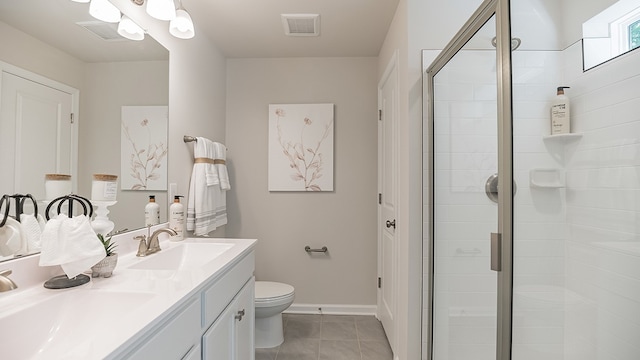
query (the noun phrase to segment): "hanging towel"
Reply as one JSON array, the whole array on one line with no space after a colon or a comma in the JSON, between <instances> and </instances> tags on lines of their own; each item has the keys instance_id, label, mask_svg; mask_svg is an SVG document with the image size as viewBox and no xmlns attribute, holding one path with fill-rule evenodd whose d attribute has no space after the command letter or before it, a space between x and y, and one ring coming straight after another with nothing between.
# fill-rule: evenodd
<instances>
[{"instance_id":1,"label":"hanging towel","mask_svg":"<svg viewBox=\"0 0 640 360\"><path fill-rule=\"evenodd\" d=\"M26 241L27 248L25 253L31 253L35 252L40 251L41 247L41 235L45 225L45 221L43 217L38 213L36 218L36 216L32 214L21 214L20 219L21 224Z\"/></svg>"},{"instance_id":2,"label":"hanging towel","mask_svg":"<svg viewBox=\"0 0 640 360\"><path fill-rule=\"evenodd\" d=\"M106 256L106 251L93 230L88 219L85 215L81 215L70 218L64 214L60 214L55 218L49 220L46 224L41 237L42 246L39 264L41 266L47 266L60 265L65 273L69 278L73 278L97 263Z\"/></svg>"},{"instance_id":3,"label":"hanging towel","mask_svg":"<svg viewBox=\"0 0 640 360\"><path fill-rule=\"evenodd\" d=\"M7 217L6 222L4 226L0 227L0 256L11 256L19 253L24 246L26 242L22 230L20 223L11 217Z\"/></svg>"},{"instance_id":4,"label":"hanging towel","mask_svg":"<svg viewBox=\"0 0 640 360\"><path fill-rule=\"evenodd\" d=\"M202 137L198 137L194 149L194 165L190 182L189 195L187 207L187 230L194 231L194 235L199 236L205 236L219 226L226 224L226 194L221 188L221 183L218 169L216 166L217 152L218 145L210 140Z\"/></svg>"},{"instance_id":5,"label":"hanging towel","mask_svg":"<svg viewBox=\"0 0 640 360\"><path fill-rule=\"evenodd\" d=\"M226 146L220 143L214 143L215 147L216 156L214 161L214 165L217 171L221 188L221 190L230 190L230 183L226 163Z\"/></svg>"}]
</instances>

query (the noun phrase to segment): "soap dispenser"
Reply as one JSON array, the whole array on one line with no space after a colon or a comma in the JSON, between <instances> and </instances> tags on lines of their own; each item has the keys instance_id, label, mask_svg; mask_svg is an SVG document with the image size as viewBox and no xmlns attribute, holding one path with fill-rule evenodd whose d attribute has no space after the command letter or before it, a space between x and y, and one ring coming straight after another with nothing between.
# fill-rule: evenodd
<instances>
[{"instance_id":1,"label":"soap dispenser","mask_svg":"<svg viewBox=\"0 0 640 360\"><path fill-rule=\"evenodd\" d=\"M172 236L169 240L175 241L179 241L184 239L184 228L185 224L184 217L184 206L181 204L180 199L181 195L176 195L172 204L169 209L169 227L176 231L177 235Z\"/></svg>"},{"instance_id":2,"label":"soap dispenser","mask_svg":"<svg viewBox=\"0 0 640 360\"><path fill-rule=\"evenodd\" d=\"M551 135L566 134L570 133L570 105L569 98L564 93L564 89L570 88L565 86L561 86L557 88L557 95L553 101L551 107Z\"/></svg>"},{"instance_id":3,"label":"soap dispenser","mask_svg":"<svg viewBox=\"0 0 640 360\"><path fill-rule=\"evenodd\" d=\"M159 224L159 205L155 201L155 196L150 194L149 199L149 203L145 207L145 226L151 226Z\"/></svg>"}]
</instances>

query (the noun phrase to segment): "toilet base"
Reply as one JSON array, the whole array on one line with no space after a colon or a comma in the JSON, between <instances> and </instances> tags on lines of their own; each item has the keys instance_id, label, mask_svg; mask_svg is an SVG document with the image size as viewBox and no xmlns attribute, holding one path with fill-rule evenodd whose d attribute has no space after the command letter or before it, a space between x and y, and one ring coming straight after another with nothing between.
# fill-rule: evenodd
<instances>
[{"instance_id":1,"label":"toilet base","mask_svg":"<svg viewBox=\"0 0 640 360\"><path fill-rule=\"evenodd\" d=\"M276 347L282 344L284 340L283 331L282 313L277 313L279 314L264 318L255 318L255 348L271 348Z\"/></svg>"}]
</instances>

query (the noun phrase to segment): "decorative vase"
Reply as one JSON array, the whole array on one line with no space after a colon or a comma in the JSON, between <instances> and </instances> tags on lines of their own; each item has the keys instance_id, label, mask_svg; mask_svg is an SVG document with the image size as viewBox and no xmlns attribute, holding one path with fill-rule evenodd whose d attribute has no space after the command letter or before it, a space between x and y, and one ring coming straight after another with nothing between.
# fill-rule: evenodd
<instances>
[{"instance_id":1,"label":"decorative vase","mask_svg":"<svg viewBox=\"0 0 640 360\"><path fill-rule=\"evenodd\" d=\"M91 267L92 271L92 277L94 278L102 276L102 277L107 278L111 276L114 269L115 269L117 262L117 254L112 254L106 257L96 264Z\"/></svg>"}]
</instances>

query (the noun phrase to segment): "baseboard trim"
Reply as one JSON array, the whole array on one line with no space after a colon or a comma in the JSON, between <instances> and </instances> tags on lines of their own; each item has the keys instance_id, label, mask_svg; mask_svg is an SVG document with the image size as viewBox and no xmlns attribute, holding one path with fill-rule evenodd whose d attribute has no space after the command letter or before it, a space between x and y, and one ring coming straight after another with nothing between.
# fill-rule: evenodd
<instances>
[{"instance_id":1,"label":"baseboard trim","mask_svg":"<svg viewBox=\"0 0 640 360\"><path fill-rule=\"evenodd\" d=\"M296 314L315 314L338 315L376 315L377 305L352 305L330 304L308 304L294 303L283 313Z\"/></svg>"}]
</instances>

